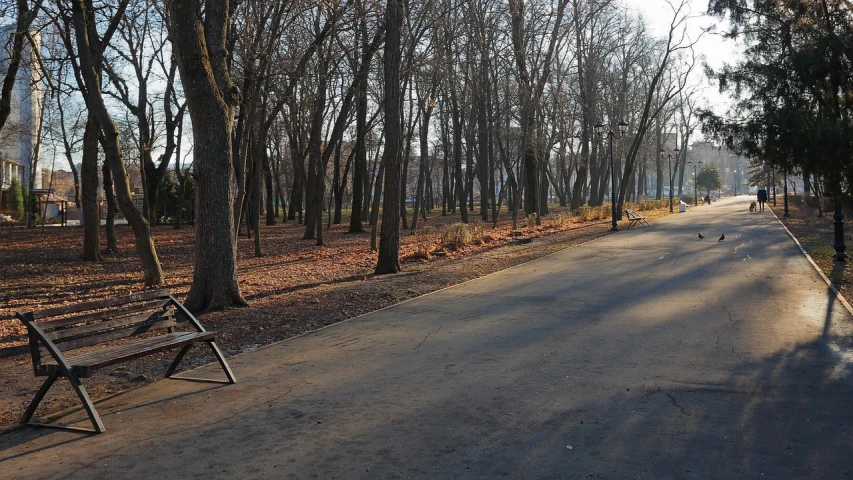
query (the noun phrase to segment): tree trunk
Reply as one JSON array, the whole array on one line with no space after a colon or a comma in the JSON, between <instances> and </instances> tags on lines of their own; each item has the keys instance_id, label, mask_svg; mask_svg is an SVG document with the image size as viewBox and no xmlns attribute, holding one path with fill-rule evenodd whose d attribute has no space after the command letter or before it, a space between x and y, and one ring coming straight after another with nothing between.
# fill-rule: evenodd
<instances>
[{"instance_id":1,"label":"tree trunk","mask_svg":"<svg viewBox=\"0 0 853 480\"><path fill-rule=\"evenodd\" d=\"M372 199L372 203L370 211L370 217L369 221L371 228L371 251L377 251L378 249L377 241L378 225L378 216L380 199L382 194L382 189L385 167L384 162L380 164L374 187L374 193Z\"/></svg>"},{"instance_id":2,"label":"tree trunk","mask_svg":"<svg viewBox=\"0 0 853 480\"><path fill-rule=\"evenodd\" d=\"M185 194L186 178L181 169L181 160L180 156L182 140L183 124L183 116L182 113L179 120L178 118L176 129L177 133L176 138L175 173L177 181L178 197L174 219L174 229L181 229L184 204L185 202Z\"/></svg>"},{"instance_id":3,"label":"tree trunk","mask_svg":"<svg viewBox=\"0 0 853 480\"><path fill-rule=\"evenodd\" d=\"M481 86L482 92L477 105L477 129L479 144L477 163L477 167L478 178L480 185L480 214L482 222L487 222L491 194L489 178L489 144L487 106L488 98L488 65L486 53L481 51Z\"/></svg>"},{"instance_id":4,"label":"tree trunk","mask_svg":"<svg viewBox=\"0 0 853 480\"><path fill-rule=\"evenodd\" d=\"M235 180L232 153L233 106L237 92L233 89L226 66L227 51L224 33L229 22L227 2L206 3L203 19L199 0L174 0L167 3L170 14L169 30L187 100L193 127L197 222L193 282L185 304L194 311L219 309L234 305L247 305L239 290L236 272L236 242L234 236L234 217L231 213L234 197L232 190Z\"/></svg>"},{"instance_id":5,"label":"tree trunk","mask_svg":"<svg viewBox=\"0 0 853 480\"><path fill-rule=\"evenodd\" d=\"M256 134L251 137L252 159L251 214L251 222L254 233L254 239L255 257L259 258L263 256L260 242L260 219L262 208L262 179L265 175L266 151L266 142L267 138L264 123L261 119L265 118L266 109L262 106L259 117L256 121L255 129Z\"/></svg>"},{"instance_id":6,"label":"tree trunk","mask_svg":"<svg viewBox=\"0 0 853 480\"><path fill-rule=\"evenodd\" d=\"M98 125L93 114L89 113L84 133L81 171L82 205L81 209L83 229L83 260L97 262L101 261L99 245L100 239L100 222L98 202L98 185L99 181L98 174Z\"/></svg>"},{"instance_id":7,"label":"tree trunk","mask_svg":"<svg viewBox=\"0 0 853 480\"><path fill-rule=\"evenodd\" d=\"M388 0L385 21L386 36L384 58L384 89L385 97L383 105L385 116L384 128L386 140L382 163L385 167L385 192L383 204L383 217L377 264L375 270L376 274L396 273L400 270L399 253L400 242L399 233L400 224L399 201L399 192L401 183L400 172L400 144L401 140L400 105L401 28L403 21L403 11L402 0Z\"/></svg>"},{"instance_id":8,"label":"tree trunk","mask_svg":"<svg viewBox=\"0 0 853 480\"><path fill-rule=\"evenodd\" d=\"M272 226L276 224L276 217L278 208L275 201L276 197L274 191L273 178L273 174L270 167L270 161L268 153L265 147L262 150L262 156L264 172L266 211L266 217L265 221L267 226Z\"/></svg>"},{"instance_id":9,"label":"tree trunk","mask_svg":"<svg viewBox=\"0 0 853 480\"><path fill-rule=\"evenodd\" d=\"M356 233L365 232L362 221L363 211L363 207L365 204L364 186L365 182L367 165L367 155L365 145L367 106L367 99L365 91L360 90L356 110L356 131L355 158L353 172L352 207L348 233Z\"/></svg>"},{"instance_id":10,"label":"tree trunk","mask_svg":"<svg viewBox=\"0 0 853 480\"><path fill-rule=\"evenodd\" d=\"M365 194L365 187L367 176L367 155L365 143L367 132L367 92L365 87L358 91L356 110L356 129L355 160L353 171L352 207L348 233L357 233L364 232L363 220L366 209ZM361 15L359 26L362 39L361 49L365 52L368 48L366 19ZM369 75L369 71L358 71L363 77L361 84L366 86Z\"/></svg>"},{"instance_id":11,"label":"tree trunk","mask_svg":"<svg viewBox=\"0 0 853 480\"><path fill-rule=\"evenodd\" d=\"M454 86L451 86L451 110L453 134L453 155L455 195L453 201L454 207L458 201L462 223L468 223L468 213L462 168L462 125L461 114ZM451 208L452 213L455 208Z\"/></svg>"},{"instance_id":12,"label":"tree trunk","mask_svg":"<svg viewBox=\"0 0 853 480\"><path fill-rule=\"evenodd\" d=\"M117 253L118 249L115 228L115 221L117 209L116 201L114 193L112 176L107 163L104 163L102 169L103 185L104 195L107 207L106 222L107 253Z\"/></svg>"},{"instance_id":13,"label":"tree trunk","mask_svg":"<svg viewBox=\"0 0 853 480\"><path fill-rule=\"evenodd\" d=\"M419 98L423 112L421 120L419 136L420 154L420 158L418 172L418 176L415 193L411 230L414 234L416 230L418 216L425 202L424 186L426 171L426 166L429 156L428 136L430 115L432 114L433 104L431 98L423 99Z\"/></svg>"}]
</instances>

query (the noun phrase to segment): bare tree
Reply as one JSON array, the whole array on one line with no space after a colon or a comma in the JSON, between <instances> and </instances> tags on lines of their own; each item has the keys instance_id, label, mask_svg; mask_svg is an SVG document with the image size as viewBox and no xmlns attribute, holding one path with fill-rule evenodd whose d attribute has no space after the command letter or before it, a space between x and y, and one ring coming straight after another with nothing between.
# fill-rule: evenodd
<instances>
[{"instance_id":1,"label":"bare tree","mask_svg":"<svg viewBox=\"0 0 853 480\"><path fill-rule=\"evenodd\" d=\"M380 274L396 273L400 270L399 253L399 230L400 226L399 203L399 191L401 183L400 172L400 137L401 133L400 112L400 92L401 28L403 20L403 9L402 0L388 0L386 9L385 26L386 35L384 57L384 90L385 94L384 105L385 120L384 127L386 142L382 161L385 171L385 179L382 227L380 237L378 258L375 273Z\"/></svg>"},{"instance_id":2,"label":"bare tree","mask_svg":"<svg viewBox=\"0 0 853 480\"><path fill-rule=\"evenodd\" d=\"M645 136L655 118L668 103L684 89L687 84L690 73L695 65L695 56L693 52L693 46L697 40L689 39L685 31L685 26L688 16L686 12L688 0L679 0L678 4L669 2L673 15L666 38L661 47L659 60L648 85L647 96L641 113L633 128L634 137L626 155L624 170L619 191L617 211L620 216L625 199L628 184L627 179L632 173ZM658 91L662 78L668 74L672 76L672 80L664 91ZM673 68L672 62L674 58L678 60L677 69ZM686 52L685 58L676 58L680 52ZM653 109L653 104L658 95L657 107Z\"/></svg>"},{"instance_id":3,"label":"bare tree","mask_svg":"<svg viewBox=\"0 0 853 480\"><path fill-rule=\"evenodd\" d=\"M80 70L87 89L85 99L90 112L94 114L102 135L101 141L114 182L118 203L134 234L136 242L136 248L141 260L144 273L145 285L156 285L162 283L163 275L150 232L149 224L137 209L133 202L126 170L123 162L118 130L105 104L100 85L101 80L92 46L99 52L103 52L103 44L96 31L94 17L94 8L91 0L73 0L72 9L78 53L80 60ZM116 16L122 16L128 0L122 0L116 12Z\"/></svg>"},{"instance_id":4,"label":"bare tree","mask_svg":"<svg viewBox=\"0 0 853 480\"><path fill-rule=\"evenodd\" d=\"M206 3L204 10L199 0L174 0L168 3L168 25L192 121L194 144L194 170L197 188L196 193L196 252L192 285L186 301L187 307L196 311L223 308L234 305L246 305L238 284L236 272L236 240L233 235L235 219L231 213L234 197L231 186L236 183L232 158L232 133L235 105L241 94L231 81L228 66L227 34L232 6L228 0Z\"/></svg>"}]
</instances>

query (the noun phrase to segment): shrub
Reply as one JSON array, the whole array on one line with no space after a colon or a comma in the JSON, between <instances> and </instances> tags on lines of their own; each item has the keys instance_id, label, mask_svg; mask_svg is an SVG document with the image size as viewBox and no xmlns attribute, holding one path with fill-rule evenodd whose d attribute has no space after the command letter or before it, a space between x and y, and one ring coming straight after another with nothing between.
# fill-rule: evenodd
<instances>
[{"instance_id":1,"label":"shrub","mask_svg":"<svg viewBox=\"0 0 853 480\"><path fill-rule=\"evenodd\" d=\"M470 244L473 238L469 227L467 224L459 223L449 225L441 231L441 246L450 250L456 250L464 247Z\"/></svg>"},{"instance_id":2,"label":"shrub","mask_svg":"<svg viewBox=\"0 0 853 480\"><path fill-rule=\"evenodd\" d=\"M562 228L566 226L569 222L570 218L567 214L559 213L549 215L549 220L553 228Z\"/></svg>"},{"instance_id":3,"label":"shrub","mask_svg":"<svg viewBox=\"0 0 853 480\"><path fill-rule=\"evenodd\" d=\"M481 223L474 223L469 225L470 235L471 233L472 243L473 243L478 245L484 243L483 239L485 232L485 226Z\"/></svg>"},{"instance_id":4,"label":"shrub","mask_svg":"<svg viewBox=\"0 0 853 480\"><path fill-rule=\"evenodd\" d=\"M593 219L593 208L587 205L582 205L578 210L578 215L581 221L585 222L589 221Z\"/></svg>"},{"instance_id":5,"label":"shrub","mask_svg":"<svg viewBox=\"0 0 853 480\"><path fill-rule=\"evenodd\" d=\"M8 206L13 217L20 219L24 213L24 195L20 184L17 178L12 178L8 192Z\"/></svg>"},{"instance_id":6,"label":"shrub","mask_svg":"<svg viewBox=\"0 0 853 480\"><path fill-rule=\"evenodd\" d=\"M816 210L820 208L821 204L820 200L816 195L812 195L805 198L805 203L810 207ZM829 197L823 197L823 208L824 212L830 211L834 211L834 200L831 196ZM772 194L769 193L768 203L772 204Z\"/></svg>"},{"instance_id":7,"label":"shrub","mask_svg":"<svg viewBox=\"0 0 853 480\"><path fill-rule=\"evenodd\" d=\"M428 226L418 230L414 233L415 239L415 251L412 256L415 258L429 259L433 250L434 249L437 237L435 228Z\"/></svg>"},{"instance_id":8,"label":"shrub","mask_svg":"<svg viewBox=\"0 0 853 480\"><path fill-rule=\"evenodd\" d=\"M643 200L639 202L638 206L639 210L644 211L661 209L668 208L669 204L668 198L664 199L656 200Z\"/></svg>"}]
</instances>

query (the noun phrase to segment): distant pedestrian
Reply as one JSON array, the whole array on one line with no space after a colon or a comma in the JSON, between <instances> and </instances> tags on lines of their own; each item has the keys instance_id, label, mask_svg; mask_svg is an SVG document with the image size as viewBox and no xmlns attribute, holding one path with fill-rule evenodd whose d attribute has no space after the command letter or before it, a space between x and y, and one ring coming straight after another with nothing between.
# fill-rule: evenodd
<instances>
[{"instance_id":1,"label":"distant pedestrian","mask_svg":"<svg viewBox=\"0 0 853 480\"><path fill-rule=\"evenodd\" d=\"M710 195L706 194L706 195L703 200L703 206L705 203L710 204L711 204L711 200Z\"/></svg>"},{"instance_id":2,"label":"distant pedestrian","mask_svg":"<svg viewBox=\"0 0 853 480\"><path fill-rule=\"evenodd\" d=\"M757 192L757 198L759 205L759 211L763 212L764 211L765 203L766 202L768 197L766 189L764 187L760 187Z\"/></svg>"}]
</instances>

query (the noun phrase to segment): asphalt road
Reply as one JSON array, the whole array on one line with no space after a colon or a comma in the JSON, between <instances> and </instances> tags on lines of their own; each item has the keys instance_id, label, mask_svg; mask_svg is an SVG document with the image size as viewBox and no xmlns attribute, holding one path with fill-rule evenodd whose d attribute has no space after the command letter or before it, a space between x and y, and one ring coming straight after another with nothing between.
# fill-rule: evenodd
<instances>
[{"instance_id":1,"label":"asphalt road","mask_svg":"<svg viewBox=\"0 0 853 480\"><path fill-rule=\"evenodd\" d=\"M26 428L0 436L0 478L430 478L853 478L853 339L853 320L770 212L748 213L746 196L654 221L650 227L624 231L548 257L230 359L239 383L228 387L168 379L109 399L98 406L108 432L99 436ZM191 375L219 375L211 365Z\"/></svg>"}]
</instances>

